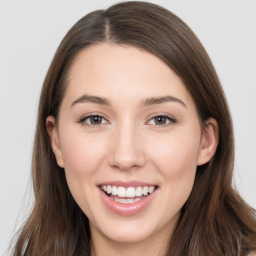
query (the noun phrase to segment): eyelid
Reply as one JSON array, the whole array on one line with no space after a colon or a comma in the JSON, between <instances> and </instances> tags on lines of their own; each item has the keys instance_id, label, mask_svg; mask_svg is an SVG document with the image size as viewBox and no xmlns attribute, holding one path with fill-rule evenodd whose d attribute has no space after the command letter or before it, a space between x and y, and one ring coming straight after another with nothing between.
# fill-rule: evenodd
<instances>
[{"instance_id":1,"label":"eyelid","mask_svg":"<svg viewBox=\"0 0 256 256\"><path fill-rule=\"evenodd\" d=\"M152 124L154 125L151 124L151 126L159 128L163 128L174 124L174 123L178 123L177 122L176 118L169 114L163 113L156 113L158 114L154 114L149 117L147 122L145 123L147 123L151 120L158 117L163 117L167 118L170 122L166 124L160 125L154 124L156 125Z\"/></svg>"},{"instance_id":2,"label":"eyelid","mask_svg":"<svg viewBox=\"0 0 256 256\"><path fill-rule=\"evenodd\" d=\"M93 113L89 113L85 115L80 118L79 117L78 123L81 123L83 125L95 128L95 127L99 127L101 125L105 125L107 123L111 123L109 122L107 117L101 113L97 112L91 112ZM107 122L105 123L98 124L96 125L88 124L84 121L87 119L93 116L97 116L102 118Z\"/></svg>"},{"instance_id":3,"label":"eyelid","mask_svg":"<svg viewBox=\"0 0 256 256\"><path fill-rule=\"evenodd\" d=\"M104 125L108 123L110 123L105 115L99 112L91 112L93 113L89 113L80 118L79 117L78 123L80 123L86 126L87 126L91 127L96 128L102 125ZM163 128L167 126L169 126L177 122L176 118L169 114L163 113L156 113L147 118L148 122L147 120L146 124L151 120L158 117L163 117L167 118L170 122L166 124L160 125L154 124L147 124L158 128ZM105 123L97 124L96 125L88 124L85 121L86 119L91 117L94 116L98 116L102 118L106 121Z\"/></svg>"}]
</instances>

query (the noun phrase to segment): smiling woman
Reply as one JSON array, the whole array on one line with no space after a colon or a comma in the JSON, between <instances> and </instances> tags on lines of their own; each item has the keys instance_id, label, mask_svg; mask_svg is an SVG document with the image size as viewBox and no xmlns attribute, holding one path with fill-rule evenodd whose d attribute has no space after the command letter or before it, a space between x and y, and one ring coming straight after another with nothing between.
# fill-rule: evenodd
<instances>
[{"instance_id":1,"label":"smiling woman","mask_svg":"<svg viewBox=\"0 0 256 256\"><path fill-rule=\"evenodd\" d=\"M144 243L147 249L145 241L150 238L159 244L167 239L177 222L181 208L185 203L192 189L197 165L208 162L216 150L218 138L217 125L216 120L208 119L202 132L195 106L181 79L162 61L150 53L131 46L119 46L108 42L89 47L79 53L70 70L66 92L61 104L57 124L54 116L49 116L46 122L54 153L60 167L64 168L69 189L75 200L86 215L90 221L90 228L96 255L101 255L106 249L100 245L98 236L105 236L114 241L121 243ZM101 247L102 253L98 252Z\"/></svg>"},{"instance_id":2,"label":"smiling woman","mask_svg":"<svg viewBox=\"0 0 256 256\"><path fill-rule=\"evenodd\" d=\"M232 179L234 147L232 124L226 100L214 69L206 52L192 31L175 15L159 6L142 2L124 2L103 10L92 12L76 23L67 34L58 48L45 79L40 100L33 158L33 178L35 194L35 205L17 240L13 255L62 255L158 255L193 256L202 255L245 256L256 249L256 230L255 211L246 204L232 187Z\"/></svg>"}]
</instances>

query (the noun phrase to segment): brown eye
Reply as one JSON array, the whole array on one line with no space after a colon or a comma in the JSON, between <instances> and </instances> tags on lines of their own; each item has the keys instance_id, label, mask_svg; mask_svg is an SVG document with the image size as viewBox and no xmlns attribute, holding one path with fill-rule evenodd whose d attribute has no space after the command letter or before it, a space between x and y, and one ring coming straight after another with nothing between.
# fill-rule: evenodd
<instances>
[{"instance_id":1,"label":"brown eye","mask_svg":"<svg viewBox=\"0 0 256 256\"><path fill-rule=\"evenodd\" d=\"M80 120L79 122L88 126L95 126L103 124L108 122L101 116L97 115L91 115L86 117L85 117Z\"/></svg>"},{"instance_id":2,"label":"brown eye","mask_svg":"<svg viewBox=\"0 0 256 256\"><path fill-rule=\"evenodd\" d=\"M102 120L102 117L98 116L91 116L90 118L90 122L92 125L96 125L101 124Z\"/></svg>"},{"instance_id":3,"label":"brown eye","mask_svg":"<svg viewBox=\"0 0 256 256\"><path fill-rule=\"evenodd\" d=\"M176 120L175 119L165 115L159 115L157 116L156 116L150 119L148 123L152 125L159 126L159 127L167 125L174 123L176 123Z\"/></svg>"},{"instance_id":4,"label":"brown eye","mask_svg":"<svg viewBox=\"0 0 256 256\"><path fill-rule=\"evenodd\" d=\"M158 116L154 118L155 120L155 124L157 125L161 125L166 124L167 118L163 116Z\"/></svg>"}]
</instances>

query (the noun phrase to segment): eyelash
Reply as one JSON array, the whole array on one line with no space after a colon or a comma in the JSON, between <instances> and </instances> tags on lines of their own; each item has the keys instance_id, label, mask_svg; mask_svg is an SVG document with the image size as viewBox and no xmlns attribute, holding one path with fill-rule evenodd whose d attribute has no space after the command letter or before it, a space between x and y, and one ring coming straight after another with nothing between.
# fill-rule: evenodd
<instances>
[{"instance_id":1,"label":"eyelash","mask_svg":"<svg viewBox=\"0 0 256 256\"><path fill-rule=\"evenodd\" d=\"M150 121L160 117L163 118L165 118L167 122L167 123L161 125L153 124L152 123L153 127L162 128L164 128L173 124L177 122L178 121L174 118L168 115L164 114L158 114L154 116L149 119L149 121L147 121L147 123L150 122Z\"/></svg>"},{"instance_id":2,"label":"eyelash","mask_svg":"<svg viewBox=\"0 0 256 256\"><path fill-rule=\"evenodd\" d=\"M94 128L99 128L100 125L104 125L104 124L108 123L108 122L105 117L104 117L100 114L94 113L96 114L91 114L84 117L79 120L78 122L86 126ZM166 119L167 123L161 125L157 124L151 124L154 126L152 127L163 128L167 126L168 126L177 122L176 119L168 115L164 114L159 114L150 118L147 122L148 123L152 120L153 120L160 117ZM103 123L92 125L94 124L89 124L85 121L88 120L90 120L90 118L94 118L96 117L101 118L101 120L105 120L105 122Z\"/></svg>"},{"instance_id":3,"label":"eyelash","mask_svg":"<svg viewBox=\"0 0 256 256\"><path fill-rule=\"evenodd\" d=\"M91 114L84 117L79 120L78 122L86 126L94 128L98 128L99 126L108 122L105 117L100 114L96 113L95 114ZM101 118L101 119L106 121L107 122L98 124L95 125L86 123L86 120L90 120L90 118L94 118L96 117Z\"/></svg>"}]
</instances>

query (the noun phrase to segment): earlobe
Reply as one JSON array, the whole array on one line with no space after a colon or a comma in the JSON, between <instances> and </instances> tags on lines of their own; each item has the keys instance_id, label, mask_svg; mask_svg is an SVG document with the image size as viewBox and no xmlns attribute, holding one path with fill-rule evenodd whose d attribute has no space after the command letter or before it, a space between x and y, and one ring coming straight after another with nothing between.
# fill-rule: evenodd
<instances>
[{"instance_id":1,"label":"earlobe","mask_svg":"<svg viewBox=\"0 0 256 256\"><path fill-rule=\"evenodd\" d=\"M209 162L216 152L219 141L219 130L217 121L213 118L209 118L204 122L204 126L202 132L202 136L199 154L198 157L198 165L202 165L208 162Z\"/></svg>"},{"instance_id":2,"label":"earlobe","mask_svg":"<svg viewBox=\"0 0 256 256\"><path fill-rule=\"evenodd\" d=\"M56 121L54 117L52 116L48 116L46 119L46 126L48 135L51 143L51 147L56 159L57 163L60 167L64 168L63 160L62 155L60 144L59 137L56 125Z\"/></svg>"}]
</instances>

